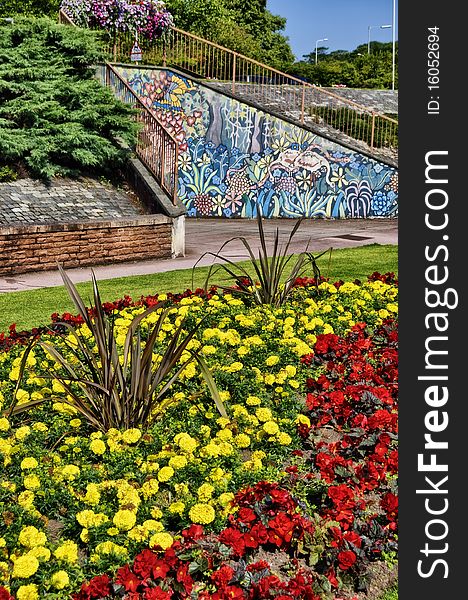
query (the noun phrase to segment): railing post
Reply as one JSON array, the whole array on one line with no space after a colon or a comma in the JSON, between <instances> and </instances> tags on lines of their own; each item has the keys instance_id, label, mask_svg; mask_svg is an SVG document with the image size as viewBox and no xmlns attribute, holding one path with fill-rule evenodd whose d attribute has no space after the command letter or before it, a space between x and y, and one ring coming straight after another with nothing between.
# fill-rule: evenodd
<instances>
[{"instance_id":1,"label":"railing post","mask_svg":"<svg viewBox=\"0 0 468 600\"><path fill-rule=\"evenodd\" d=\"M374 146L374 142L375 124L375 119L376 115L373 111L372 116L371 137L370 143L370 147L373 148Z\"/></svg>"},{"instance_id":2,"label":"railing post","mask_svg":"<svg viewBox=\"0 0 468 600\"><path fill-rule=\"evenodd\" d=\"M163 50L162 65L165 69L167 65L167 49L166 40L164 36L163 41Z\"/></svg>"},{"instance_id":3,"label":"railing post","mask_svg":"<svg viewBox=\"0 0 468 600\"><path fill-rule=\"evenodd\" d=\"M306 90L305 81L302 86L302 92L301 111L301 123L304 124L305 112L305 96Z\"/></svg>"},{"instance_id":4,"label":"railing post","mask_svg":"<svg viewBox=\"0 0 468 600\"><path fill-rule=\"evenodd\" d=\"M234 52L233 56L233 60L232 77L232 85L231 90L233 94L235 94L236 80L236 55Z\"/></svg>"}]
</instances>

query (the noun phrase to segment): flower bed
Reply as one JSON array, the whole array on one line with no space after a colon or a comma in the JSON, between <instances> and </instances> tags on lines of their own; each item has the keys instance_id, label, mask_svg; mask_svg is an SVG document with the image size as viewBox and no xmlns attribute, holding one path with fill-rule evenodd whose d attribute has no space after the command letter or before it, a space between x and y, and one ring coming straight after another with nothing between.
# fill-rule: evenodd
<instances>
[{"instance_id":1,"label":"flower bed","mask_svg":"<svg viewBox=\"0 0 468 600\"><path fill-rule=\"evenodd\" d=\"M305 280L284 307L248 306L235 296L204 293L174 297L170 317L159 336L160 345L185 316L189 325L206 318L189 346L201 350L219 389L230 418L219 417L195 362L187 365L180 380L172 385L165 409L148 429L93 431L66 402L66 391L57 380L46 379L56 361L37 346L29 356L27 374L19 384L21 358L25 336L14 334L0 357L0 402L6 410L11 403L15 386L20 404L49 398L20 417L0 418L0 450L4 466L0 489L1 514L0 567L0 598L93 598L284 598L325 599L364 589L369 562L392 556L396 549L397 494L396 405L397 362L396 341L397 285L388 277L377 277L365 284L321 282L319 295ZM131 321L157 299L149 297L134 305L128 298L106 309L114 315L121 346ZM157 311L146 318L146 331L157 316Z\"/></svg>"}]
</instances>

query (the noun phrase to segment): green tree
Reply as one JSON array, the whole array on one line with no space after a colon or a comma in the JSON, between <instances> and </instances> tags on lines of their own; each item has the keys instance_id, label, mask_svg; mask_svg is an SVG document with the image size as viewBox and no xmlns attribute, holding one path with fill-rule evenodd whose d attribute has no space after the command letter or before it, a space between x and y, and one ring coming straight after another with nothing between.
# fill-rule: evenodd
<instances>
[{"instance_id":1,"label":"green tree","mask_svg":"<svg viewBox=\"0 0 468 600\"><path fill-rule=\"evenodd\" d=\"M126 160L126 154L114 140L119 136L131 144L135 142L136 126L132 117L133 111L119 101L95 79L93 65L102 57L95 32L59 25L48 18L18 17L13 24L0 27L0 154L3 164L23 163L32 175L46 178L58 175L74 175L84 172L110 174Z\"/></svg>"},{"instance_id":2,"label":"green tree","mask_svg":"<svg viewBox=\"0 0 468 600\"><path fill-rule=\"evenodd\" d=\"M32 16L55 16L58 12L60 0L0 0L0 17L12 17L18 14L26 14Z\"/></svg>"}]
</instances>

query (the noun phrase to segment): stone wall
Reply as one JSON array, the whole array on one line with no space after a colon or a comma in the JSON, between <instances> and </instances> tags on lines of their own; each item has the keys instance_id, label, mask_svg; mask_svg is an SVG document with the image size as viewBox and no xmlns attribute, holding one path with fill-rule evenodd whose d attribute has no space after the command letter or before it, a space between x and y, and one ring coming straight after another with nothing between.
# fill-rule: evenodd
<instances>
[{"instance_id":1,"label":"stone wall","mask_svg":"<svg viewBox=\"0 0 468 600\"><path fill-rule=\"evenodd\" d=\"M154 215L127 219L106 220L100 221L61 224L0 227L0 275L10 275L47 270L56 270L58 261L64 268L87 267L102 264L146 260L158 258L170 258L172 253L172 219L163 215Z\"/></svg>"}]
</instances>

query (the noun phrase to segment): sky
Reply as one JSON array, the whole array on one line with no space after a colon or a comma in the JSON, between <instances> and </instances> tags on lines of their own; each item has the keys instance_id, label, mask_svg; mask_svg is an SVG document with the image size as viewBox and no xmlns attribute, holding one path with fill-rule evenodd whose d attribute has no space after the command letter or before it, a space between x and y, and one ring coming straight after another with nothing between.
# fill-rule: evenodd
<instances>
[{"instance_id":1,"label":"sky","mask_svg":"<svg viewBox=\"0 0 468 600\"><path fill-rule=\"evenodd\" d=\"M341 50L354 50L359 44L368 44L369 28L371 41L392 42L392 28L381 29L380 25L392 25L394 0L267 0L267 9L274 14L288 18L286 28L283 33L289 37L290 44L297 60L302 59L302 55L315 52L316 41L328 37L328 41L318 42L318 47L327 47L328 51ZM395 0L395 39L398 40L398 1Z\"/></svg>"}]
</instances>

